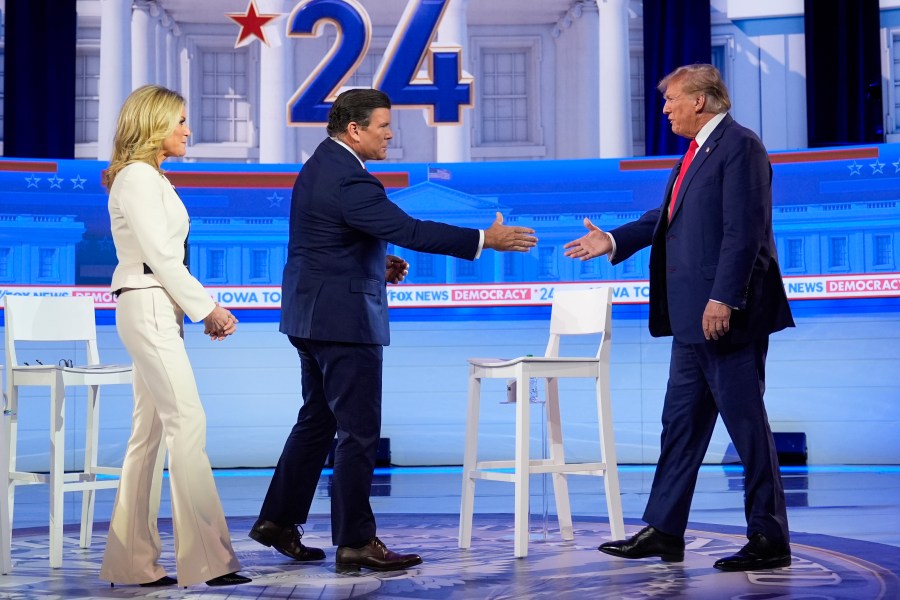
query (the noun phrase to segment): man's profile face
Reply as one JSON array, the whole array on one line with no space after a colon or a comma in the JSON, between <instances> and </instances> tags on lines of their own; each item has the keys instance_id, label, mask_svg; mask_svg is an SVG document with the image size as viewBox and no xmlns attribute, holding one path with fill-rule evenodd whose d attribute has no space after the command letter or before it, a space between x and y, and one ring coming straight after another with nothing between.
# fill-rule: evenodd
<instances>
[{"instance_id":1,"label":"man's profile face","mask_svg":"<svg viewBox=\"0 0 900 600\"><path fill-rule=\"evenodd\" d=\"M697 115L698 94L684 91L681 81L675 81L669 83L664 94L665 102L662 112L668 117L673 133L686 138L694 138L699 131Z\"/></svg>"},{"instance_id":2,"label":"man's profile face","mask_svg":"<svg viewBox=\"0 0 900 600\"><path fill-rule=\"evenodd\" d=\"M356 142L354 149L363 160L382 160L386 158L388 142L392 137L390 125L390 109L384 108L376 108L371 113L368 125L364 127L354 123L350 125L351 137L355 132Z\"/></svg>"}]
</instances>

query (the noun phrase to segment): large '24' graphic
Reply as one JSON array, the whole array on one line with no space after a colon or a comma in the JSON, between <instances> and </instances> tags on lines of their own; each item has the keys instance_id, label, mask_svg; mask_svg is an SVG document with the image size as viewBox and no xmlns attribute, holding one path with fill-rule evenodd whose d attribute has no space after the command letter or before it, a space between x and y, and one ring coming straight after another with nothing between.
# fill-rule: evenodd
<instances>
[{"instance_id":1,"label":"large '24' graphic","mask_svg":"<svg viewBox=\"0 0 900 600\"><path fill-rule=\"evenodd\" d=\"M396 107L417 107L429 109L429 124L457 124L461 122L461 108L472 105L472 78L463 76L460 57L461 49L457 46L442 46L432 42L449 0L410 0L392 37L374 77L373 87L384 91ZM318 125L326 122L329 109L341 87L363 60L370 43L372 27L368 12L355 0L304 0L293 9L288 25L288 37L319 37L328 22L337 28L338 35L330 50L291 98L288 105L289 123L295 125ZM425 77L418 76L424 66Z\"/></svg>"}]
</instances>

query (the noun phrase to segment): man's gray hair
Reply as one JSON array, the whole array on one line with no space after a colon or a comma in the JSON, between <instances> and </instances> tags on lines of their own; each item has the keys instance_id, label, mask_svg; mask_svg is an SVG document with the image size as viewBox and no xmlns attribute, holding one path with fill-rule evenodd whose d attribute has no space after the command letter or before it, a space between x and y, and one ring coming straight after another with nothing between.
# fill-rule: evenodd
<instances>
[{"instance_id":1,"label":"man's gray hair","mask_svg":"<svg viewBox=\"0 0 900 600\"><path fill-rule=\"evenodd\" d=\"M679 67L664 77L659 83L657 88L661 93L665 93L670 84L676 82L681 84L682 91L691 94L701 94L705 96L704 112L717 113L726 112L732 107L727 88L718 69L710 64L694 64Z\"/></svg>"}]
</instances>

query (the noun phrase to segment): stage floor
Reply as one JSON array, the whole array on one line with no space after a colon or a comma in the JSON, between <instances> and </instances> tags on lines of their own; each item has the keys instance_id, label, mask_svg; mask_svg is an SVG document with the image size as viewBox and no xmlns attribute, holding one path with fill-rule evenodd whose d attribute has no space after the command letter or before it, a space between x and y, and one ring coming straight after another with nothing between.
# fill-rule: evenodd
<instances>
[{"instance_id":1,"label":"stage floor","mask_svg":"<svg viewBox=\"0 0 900 600\"><path fill-rule=\"evenodd\" d=\"M425 563L409 571L379 574L367 571L352 575L335 573L330 535L328 474L323 476L303 542L326 549L326 560L319 563L295 563L246 537L269 481L270 470L217 471L217 483L244 574L253 577L253 584L228 588L141 588L137 586L110 586L97 578L113 496L111 492L100 492L92 547L78 548L79 494L68 494L66 508L67 531L62 569L48 568L46 486L23 486L16 491L12 574L0 577L0 599L101 598L266 598L513 599L574 598L757 599L768 598L841 599L900 598L900 467L845 467L791 468L784 470L792 535L793 564L790 568L754 573L721 573L711 566L716 559L737 550L744 542L741 471L728 467L704 467L697 486L684 563L663 563L655 559L628 561L598 553L595 546L610 538L600 478L570 477L576 539L568 542L559 539L552 508L552 492L545 504L541 476L532 479L532 536L527 559L512 557L512 485L478 481L472 548L463 551L457 547L458 507L461 481L460 468L397 469L379 470L372 500L379 523L379 536L390 548L421 553ZM622 495L628 534L637 531L653 472L652 467L621 467ZM174 574L173 544L167 490L163 499L160 528L164 546L163 563Z\"/></svg>"}]
</instances>

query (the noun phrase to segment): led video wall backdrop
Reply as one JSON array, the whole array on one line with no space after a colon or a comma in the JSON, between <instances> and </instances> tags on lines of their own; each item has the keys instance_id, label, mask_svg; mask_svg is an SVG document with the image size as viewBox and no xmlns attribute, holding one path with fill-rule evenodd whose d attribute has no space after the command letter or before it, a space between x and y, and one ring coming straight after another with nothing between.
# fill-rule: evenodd
<instances>
[{"instance_id":1,"label":"led video wall backdrop","mask_svg":"<svg viewBox=\"0 0 900 600\"><path fill-rule=\"evenodd\" d=\"M486 228L499 210L507 222L535 228L541 243L528 254L487 253L475 262L391 248L411 263L407 283L390 287L389 300L392 308L445 308L548 305L556 287L611 282L618 304L647 303L647 250L614 267L605 260L574 262L563 255L563 244L583 234L585 217L609 230L658 205L674 158L442 164L409 163L371 166L395 203L415 217ZM900 251L900 145L875 146L771 154L774 171L774 229L788 296L794 300L900 296L900 276L895 262ZM104 162L0 160L0 294L92 294L99 308L111 308L114 300L106 289L116 262L101 179ZM291 188L299 165L192 164L171 164L168 173L191 214L190 267L220 303L233 309L277 309L280 305L280 283L285 256Z\"/></svg>"}]
</instances>

